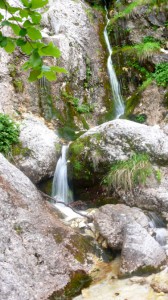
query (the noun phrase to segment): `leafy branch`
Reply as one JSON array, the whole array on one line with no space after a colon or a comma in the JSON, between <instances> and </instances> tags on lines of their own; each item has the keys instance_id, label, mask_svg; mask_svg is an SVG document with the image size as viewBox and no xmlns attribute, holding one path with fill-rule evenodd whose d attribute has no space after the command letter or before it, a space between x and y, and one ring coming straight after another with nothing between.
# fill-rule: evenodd
<instances>
[{"instance_id":1,"label":"leafy branch","mask_svg":"<svg viewBox=\"0 0 168 300\"><path fill-rule=\"evenodd\" d=\"M38 9L44 8L48 4L48 0L19 0L20 4L19 6L16 2L15 6L9 4L8 0L2 0L0 3L0 47L4 48L6 52L10 53L14 52L16 48L20 50L25 56L29 56L27 60L23 66L23 70L30 70L29 80L34 81L43 77L45 77L50 81L56 80L56 73L67 73L66 69L56 66L50 66L43 64L43 57L48 56L56 58L59 58L61 54L60 50L51 42L48 44L42 43L42 35L39 29L40 24L42 16ZM7 36L3 33L5 27L12 28L13 34Z\"/></svg>"}]
</instances>

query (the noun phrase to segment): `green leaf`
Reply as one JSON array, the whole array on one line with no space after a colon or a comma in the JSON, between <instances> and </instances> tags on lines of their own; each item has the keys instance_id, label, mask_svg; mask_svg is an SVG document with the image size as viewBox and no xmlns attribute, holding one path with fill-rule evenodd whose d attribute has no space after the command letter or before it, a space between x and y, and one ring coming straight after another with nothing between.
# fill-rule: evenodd
<instances>
[{"instance_id":1,"label":"green leaf","mask_svg":"<svg viewBox=\"0 0 168 300\"><path fill-rule=\"evenodd\" d=\"M28 79L30 80L28 81L32 81L30 82L37 80L39 75L41 74L41 69L37 69L39 70L33 70L31 71Z\"/></svg>"},{"instance_id":2,"label":"green leaf","mask_svg":"<svg viewBox=\"0 0 168 300\"><path fill-rule=\"evenodd\" d=\"M15 50L15 44L12 40L11 38L7 38L7 45L5 47L6 52L11 53Z\"/></svg>"},{"instance_id":3,"label":"green leaf","mask_svg":"<svg viewBox=\"0 0 168 300\"><path fill-rule=\"evenodd\" d=\"M22 46L26 44L27 43L24 39L20 38L19 39L18 38L16 42L17 46Z\"/></svg>"},{"instance_id":4,"label":"green leaf","mask_svg":"<svg viewBox=\"0 0 168 300\"><path fill-rule=\"evenodd\" d=\"M11 21L15 21L22 22L22 18L18 17L14 16L16 17L12 17L8 19Z\"/></svg>"},{"instance_id":5,"label":"green leaf","mask_svg":"<svg viewBox=\"0 0 168 300\"><path fill-rule=\"evenodd\" d=\"M2 28L4 26L10 26L10 22L6 20L5 20L2 22L1 23Z\"/></svg>"},{"instance_id":6,"label":"green leaf","mask_svg":"<svg viewBox=\"0 0 168 300\"><path fill-rule=\"evenodd\" d=\"M67 70L61 67L57 66L51 66L51 70L59 73L68 73Z\"/></svg>"},{"instance_id":7,"label":"green leaf","mask_svg":"<svg viewBox=\"0 0 168 300\"><path fill-rule=\"evenodd\" d=\"M23 28L22 28L19 33L19 35L24 37L27 33L27 29Z\"/></svg>"},{"instance_id":8,"label":"green leaf","mask_svg":"<svg viewBox=\"0 0 168 300\"><path fill-rule=\"evenodd\" d=\"M7 37L2 37L1 41L0 42L0 47L5 47L7 44Z\"/></svg>"},{"instance_id":9,"label":"green leaf","mask_svg":"<svg viewBox=\"0 0 168 300\"><path fill-rule=\"evenodd\" d=\"M57 58L60 57L61 53L59 49L51 42L49 44L44 47L43 46L40 50L39 48L39 53L41 56L45 55L43 56L52 56Z\"/></svg>"},{"instance_id":10,"label":"green leaf","mask_svg":"<svg viewBox=\"0 0 168 300\"><path fill-rule=\"evenodd\" d=\"M31 3L31 8L34 9L40 8L46 6L44 5L48 4L48 0L39 0L41 1L37 0L32 0Z\"/></svg>"},{"instance_id":11,"label":"green leaf","mask_svg":"<svg viewBox=\"0 0 168 300\"><path fill-rule=\"evenodd\" d=\"M43 74L49 81L53 81L56 80L56 76L55 72L51 71L47 72L43 72Z\"/></svg>"},{"instance_id":12,"label":"green leaf","mask_svg":"<svg viewBox=\"0 0 168 300\"><path fill-rule=\"evenodd\" d=\"M29 70L27 69L31 68L29 61L26 61L22 66L23 71L24 70Z\"/></svg>"},{"instance_id":13,"label":"green leaf","mask_svg":"<svg viewBox=\"0 0 168 300\"><path fill-rule=\"evenodd\" d=\"M0 21L3 20L4 16L0 13Z\"/></svg>"},{"instance_id":14,"label":"green leaf","mask_svg":"<svg viewBox=\"0 0 168 300\"><path fill-rule=\"evenodd\" d=\"M31 27L30 27L28 28L27 29L27 33L29 37L33 40L37 40L42 38L42 36L39 30L35 28Z\"/></svg>"},{"instance_id":15,"label":"green leaf","mask_svg":"<svg viewBox=\"0 0 168 300\"><path fill-rule=\"evenodd\" d=\"M42 17L40 13L32 11L30 12L30 16L34 24L39 24L41 20Z\"/></svg>"},{"instance_id":16,"label":"green leaf","mask_svg":"<svg viewBox=\"0 0 168 300\"><path fill-rule=\"evenodd\" d=\"M26 55L30 55L30 53L31 53L33 49L31 44L28 42L27 41L25 45L20 45L20 47L23 53L28 54Z\"/></svg>"},{"instance_id":17,"label":"green leaf","mask_svg":"<svg viewBox=\"0 0 168 300\"><path fill-rule=\"evenodd\" d=\"M46 72L52 70L51 69L51 67L44 65L42 65L42 71L45 71L43 72L47 71Z\"/></svg>"},{"instance_id":18,"label":"green leaf","mask_svg":"<svg viewBox=\"0 0 168 300\"><path fill-rule=\"evenodd\" d=\"M21 1L24 6L29 8L30 7L30 3L29 0L21 0Z\"/></svg>"},{"instance_id":19,"label":"green leaf","mask_svg":"<svg viewBox=\"0 0 168 300\"><path fill-rule=\"evenodd\" d=\"M40 78L44 76L45 77L50 81L56 80L56 72L53 70L51 69L53 68L45 65L43 65L41 69L42 69L42 71L39 77L38 75L38 78Z\"/></svg>"},{"instance_id":20,"label":"green leaf","mask_svg":"<svg viewBox=\"0 0 168 300\"><path fill-rule=\"evenodd\" d=\"M28 10L26 8L21 10L20 11L19 13L22 18L27 18L29 14Z\"/></svg>"},{"instance_id":21,"label":"green leaf","mask_svg":"<svg viewBox=\"0 0 168 300\"><path fill-rule=\"evenodd\" d=\"M33 69L36 69L40 67L38 66L42 66L42 60L40 56L37 51L37 49L35 49L31 55L29 61L30 64Z\"/></svg>"},{"instance_id":22,"label":"green leaf","mask_svg":"<svg viewBox=\"0 0 168 300\"><path fill-rule=\"evenodd\" d=\"M4 36L3 37L1 30L0 32L0 42L1 42Z\"/></svg>"},{"instance_id":23,"label":"green leaf","mask_svg":"<svg viewBox=\"0 0 168 300\"><path fill-rule=\"evenodd\" d=\"M2 9L6 9L7 5L6 0L4 1L0 1L0 8Z\"/></svg>"},{"instance_id":24,"label":"green leaf","mask_svg":"<svg viewBox=\"0 0 168 300\"><path fill-rule=\"evenodd\" d=\"M7 9L9 13L13 14L21 9L19 8L21 7L13 7L8 5L8 9Z\"/></svg>"},{"instance_id":25,"label":"green leaf","mask_svg":"<svg viewBox=\"0 0 168 300\"><path fill-rule=\"evenodd\" d=\"M10 25L9 25L12 29L16 35L19 35L20 30L20 26L16 25L17 24L10 23Z\"/></svg>"},{"instance_id":26,"label":"green leaf","mask_svg":"<svg viewBox=\"0 0 168 300\"><path fill-rule=\"evenodd\" d=\"M32 24L29 20L27 20L23 23L23 27L25 27L25 28L33 26L33 22Z\"/></svg>"}]
</instances>

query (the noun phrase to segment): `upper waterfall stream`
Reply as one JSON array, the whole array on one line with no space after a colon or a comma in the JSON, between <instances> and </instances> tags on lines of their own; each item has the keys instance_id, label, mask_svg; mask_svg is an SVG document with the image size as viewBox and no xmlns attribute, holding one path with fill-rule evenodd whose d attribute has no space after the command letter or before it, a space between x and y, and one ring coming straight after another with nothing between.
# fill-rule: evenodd
<instances>
[{"instance_id":1,"label":"upper waterfall stream","mask_svg":"<svg viewBox=\"0 0 168 300\"><path fill-rule=\"evenodd\" d=\"M113 97L115 109L115 117L116 119L120 117L120 116L124 114L124 102L121 95L120 86L114 69L112 59L112 54L113 52L112 47L109 40L107 29L108 25L110 21L108 17L108 11L106 6L105 4L106 16L106 20L107 22L104 31L104 36L107 47L109 54L107 62L107 68L109 76L111 88L112 88Z\"/></svg>"}]
</instances>

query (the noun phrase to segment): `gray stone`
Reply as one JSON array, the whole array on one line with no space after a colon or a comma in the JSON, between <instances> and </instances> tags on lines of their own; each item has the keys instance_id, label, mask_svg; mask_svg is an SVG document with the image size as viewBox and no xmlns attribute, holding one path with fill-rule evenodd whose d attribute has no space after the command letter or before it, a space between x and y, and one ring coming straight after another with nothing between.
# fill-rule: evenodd
<instances>
[{"instance_id":1,"label":"gray stone","mask_svg":"<svg viewBox=\"0 0 168 300\"><path fill-rule=\"evenodd\" d=\"M43 120L32 116L33 115L25 115L25 119L22 122L20 126L20 139L23 148L28 148L28 153L26 156L22 156L17 159L17 165L32 181L36 183L43 179L53 176L57 160L60 153L61 147L60 141L58 137L54 131L49 129L45 124Z\"/></svg>"},{"instance_id":2,"label":"gray stone","mask_svg":"<svg viewBox=\"0 0 168 300\"><path fill-rule=\"evenodd\" d=\"M162 211L168 211L168 181L167 177L168 171L167 167L168 163L168 135L159 126L149 126L126 120L113 120L91 129L70 145L69 155L70 163L69 167L74 183L78 184L80 179L81 185L83 181L86 186L90 186L99 182L101 182L105 175L108 174L109 168L119 161L123 161L128 159L135 153L144 153L148 154L155 170L160 169L161 178L161 182L157 181L154 175L149 178L144 186L137 186L132 192L119 189L114 190L117 194L122 202L126 203L127 205L136 206L143 208ZM80 171L75 169L76 163L83 165ZM165 168L161 167L165 164Z\"/></svg>"},{"instance_id":3,"label":"gray stone","mask_svg":"<svg viewBox=\"0 0 168 300\"><path fill-rule=\"evenodd\" d=\"M155 239L149 235L147 231L141 226L136 222L131 224L127 224L127 226L125 229L125 233L123 241L123 245L121 255L121 266L120 268L121 274L125 274L129 273L130 274L137 271L144 271L149 272L154 270L154 269L158 270L161 265L166 262L166 256L164 251Z\"/></svg>"},{"instance_id":4,"label":"gray stone","mask_svg":"<svg viewBox=\"0 0 168 300\"><path fill-rule=\"evenodd\" d=\"M0 299L13 300L23 300L48 299L53 293L62 290L71 280L71 276L80 271L85 274L86 268L75 259L75 254L79 251L75 245L73 239L75 235L74 231L65 226L58 218L53 206L45 201L32 183L24 174L11 164L0 154L0 193L1 197L0 214L0 270L1 275L0 290Z\"/></svg>"},{"instance_id":5,"label":"gray stone","mask_svg":"<svg viewBox=\"0 0 168 300\"><path fill-rule=\"evenodd\" d=\"M118 204L116 205L109 205L102 206L93 216L94 220L94 224L97 232L101 235L101 237L107 241L107 245L112 249L117 250L115 249L121 250L121 260L120 273L123 274L132 273L140 270L145 271L148 267L148 271L150 270L159 268L166 260L166 256L164 251L155 239L150 235L149 220L147 216L143 212L143 211L137 208L131 208L127 206Z\"/></svg>"},{"instance_id":6,"label":"gray stone","mask_svg":"<svg viewBox=\"0 0 168 300\"><path fill-rule=\"evenodd\" d=\"M107 241L108 246L112 248L113 249L122 249L123 239L125 227L129 223L135 222L135 221L145 228L149 227L148 223L148 219L145 215L140 209L136 208L131 208L122 204L112 205L107 205L103 206L95 213L94 218L94 223L96 230L100 233L102 237L106 239Z\"/></svg>"}]
</instances>

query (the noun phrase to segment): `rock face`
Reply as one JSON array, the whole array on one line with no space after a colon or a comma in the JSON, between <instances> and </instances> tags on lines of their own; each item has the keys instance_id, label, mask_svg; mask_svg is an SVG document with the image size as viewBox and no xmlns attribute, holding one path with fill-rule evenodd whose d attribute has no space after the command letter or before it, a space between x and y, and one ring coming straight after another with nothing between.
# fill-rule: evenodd
<instances>
[{"instance_id":1,"label":"rock face","mask_svg":"<svg viewBox=\"0 0 168 300\"><path fill-rule=\"evenodd\" d=\"M81 279L85 274L85 270L81 263L75 257L79 252L73 239L75 235L74 232L60 222L57 217L56 213L51 205L44 201L35 187L27 177L11 164L0 154L0 192L1 196L0 215L0 230L1 234L0 241L0 260L1 280L0 299L21 300L49 299L53 293L57 298L57 291L61 292L58 296L62 295L61 290L71 281L71 277L75 279L75 274L82 274ZM77 237L79 241L80 236Z\"/></svg>"},{"instance_id":2,"label":"rock face","mask_svg":"<svg viewBox=\"0 0 168 300\"><path fill-rule=\"evenodd\" d=\"M53 95L57 94L57 101L53 100L57 107L61 111L63 115L68 114L71 109L71 116L70 116L73 126L83 127L87 129L89 124L90 125L96 124L98 117L104 114L105 109L103 102L104 96L109 105L110 89L107 88L108 83L107 72L104 62L105 53L99 40L99 31L103 34L102 29L99 28L99 22L103 23L103 19L100 13L83 1L66 0L63 2L60 0L50 1L49 9L43 17L44 36L47 40L51 38L60 49L62 54L61 59L61 64L68 70L68 75L63 77L59 77L56 83L50 87ZM86 120L86 125L82 120L81 116L79 112L81 104L84 104L91 111L94 116L93 118L87 117L87 113L82 115ZM74 98L78 99L78 104L75 112L75 102ZM66 106L67 100L69 104L69 108ZM74 119L71 118L74 113ZM106 89L104 89L105 83L106 85Z\"/></svg>"},{"instance_id":3,"label":"rock face","mask_svg":"<svg viewBox=\"0 0 168 300\"><path fill-rule=\"evenodd\" d=\"M130 10L130 13L124 15L114 22L110 28L109 28L112 45L117 47L119 50L118 54L114 54L113 60L117 71L119 81L122 81L122 93L126 101L126 115L131 118L133 114L137 116L140 114L146 114L146 124L153 125L157 123L166 123L168 118L165 118L167 105L167 89L165 84L164 88L160 85L158 86L154 80L150 81L148 77L152 77L158 64L163 63L168 63L167 40L168 31L165 25L165 21L167 18L166 2L155 6L149 4L144 6L143 4L136 6L135 1L129 1L121 0L122 6L119 8L116 4L111 2L112 7L112 11L111 15L112 19L119 11L122 16L122 11L127 10L128 6ZM148 41L159 42L161 46L159 50L152 50L154 51L147 50L148 54L146 57L143 57L143 50L140 56L136 51L125 51L122 47L142 45ZM135 7L131 10L132 2L134 3Z\"/></svg>"},{"instance_id":4,"label":"rock face","mask_svg":"<svg viewBox=\"0 0 168 300\"><path fill-rule=\"evenodd\" d=\"M80 183L87 187L94 185L97 182L101 182L105 175L109 173L110 166L114 166L117 161L124 161L130 158L135 153L147 153L149 156L152 163L162 167L163 163L166 167L168 163L168 136L165 131L160 129L159 126L148 126L125 120L114 120L93 128L91 129L70 145L69 154L70 164L69 166L70 174L76 184ZM158 183L153 177L147 182L145 187L137 186L133 193L129 193L127 194L125 190L117 190L120 199L128 205L136 206L148 209L168 210L167 168L161 168L161 182Z\"/></svg>"},{"instance_id":5,"label":"rock face","mask_svg":"<svg viewBox=\"0 0 168 300\"><path fill-rule=\"evenodd\" d=\"M145 215L140 209L136 208L130 208L124 205L106 205L102 207L95 213L94 218L94 222L96 229L100 234L102 238L106 240L107 244L110 248L115 249L121 250L121 263L120 270L121 274L130 274L136 271L145 269L146 268L156 269L165 261L166 257L164 251L155 239L148 233L149 225L148 219Z\"/></svg>"},{"instance_id":6,"label":"rock face","mask_svg":"<svg viewBox=\"0 0 168 300\"><path fill-rule=\"evenodd\" d=\"M17 158L16 156L17 166L35 183L39 182L39 181L53 176L57 160L60 154L61 146L60 141L57 135L45 125L43 121L30 115L26 115L26 120L25 118L20 127L20 136L19 140L20 140L23 148L27 149L26 155L22 155Z\"/></svg>"},{"instance_id":7,"label":"rock face","mask_svg":"<svg viewBox=\"0 0 168 300\"><path fill-rule=\"evenodd\" d=\"M62 1L58 0L54 1L50 0L47 11L43 14L42 27L42 34L46 43L52 41L62 52L61 58L57 62L50 58L45 58L45 63L56 64L67 69L68 74L58 76L57 81L50 83L44 80L33 83L27 81L28 74L24 74L21 67L26 58L16 52L14 56L8 55L2 50L0 54L1 58L1 75L0 90L3 96L0 101L0 111L11 114L18 113L32 112L42 116L48 120L52 120L54 124L69 127L71 124L71 129L76 130L85 128L86 130L92 124L96 125L97 120L105 114L107 109L111 103L111 91L108 87L108 79L105 61L106 54L99 40L99 30L103 35L103 30L102 26L103 20L102 13L97 11L82 0L77 1L69 0ZM89 118L88 113L92 111L94 118Z\"/></svg>"},{"instance_id":8,"label":"rock face","mask_svg":"<svg viewBox=\"0 0 168 300\"><path fill-rule=\"evenodd\" d=\"M161 122L163 119L165 112L165 107L163 107L163 102L164 96L163 98L163 93L161 93L161 88L160 88L155 84L154 83L150 85L142 92L141 96L141 100L139 104L136 107L134 111L135 114L145 114L147 117L146 124L149 125L155 125L161 123Z\"/></svg>"}]
</instances>

